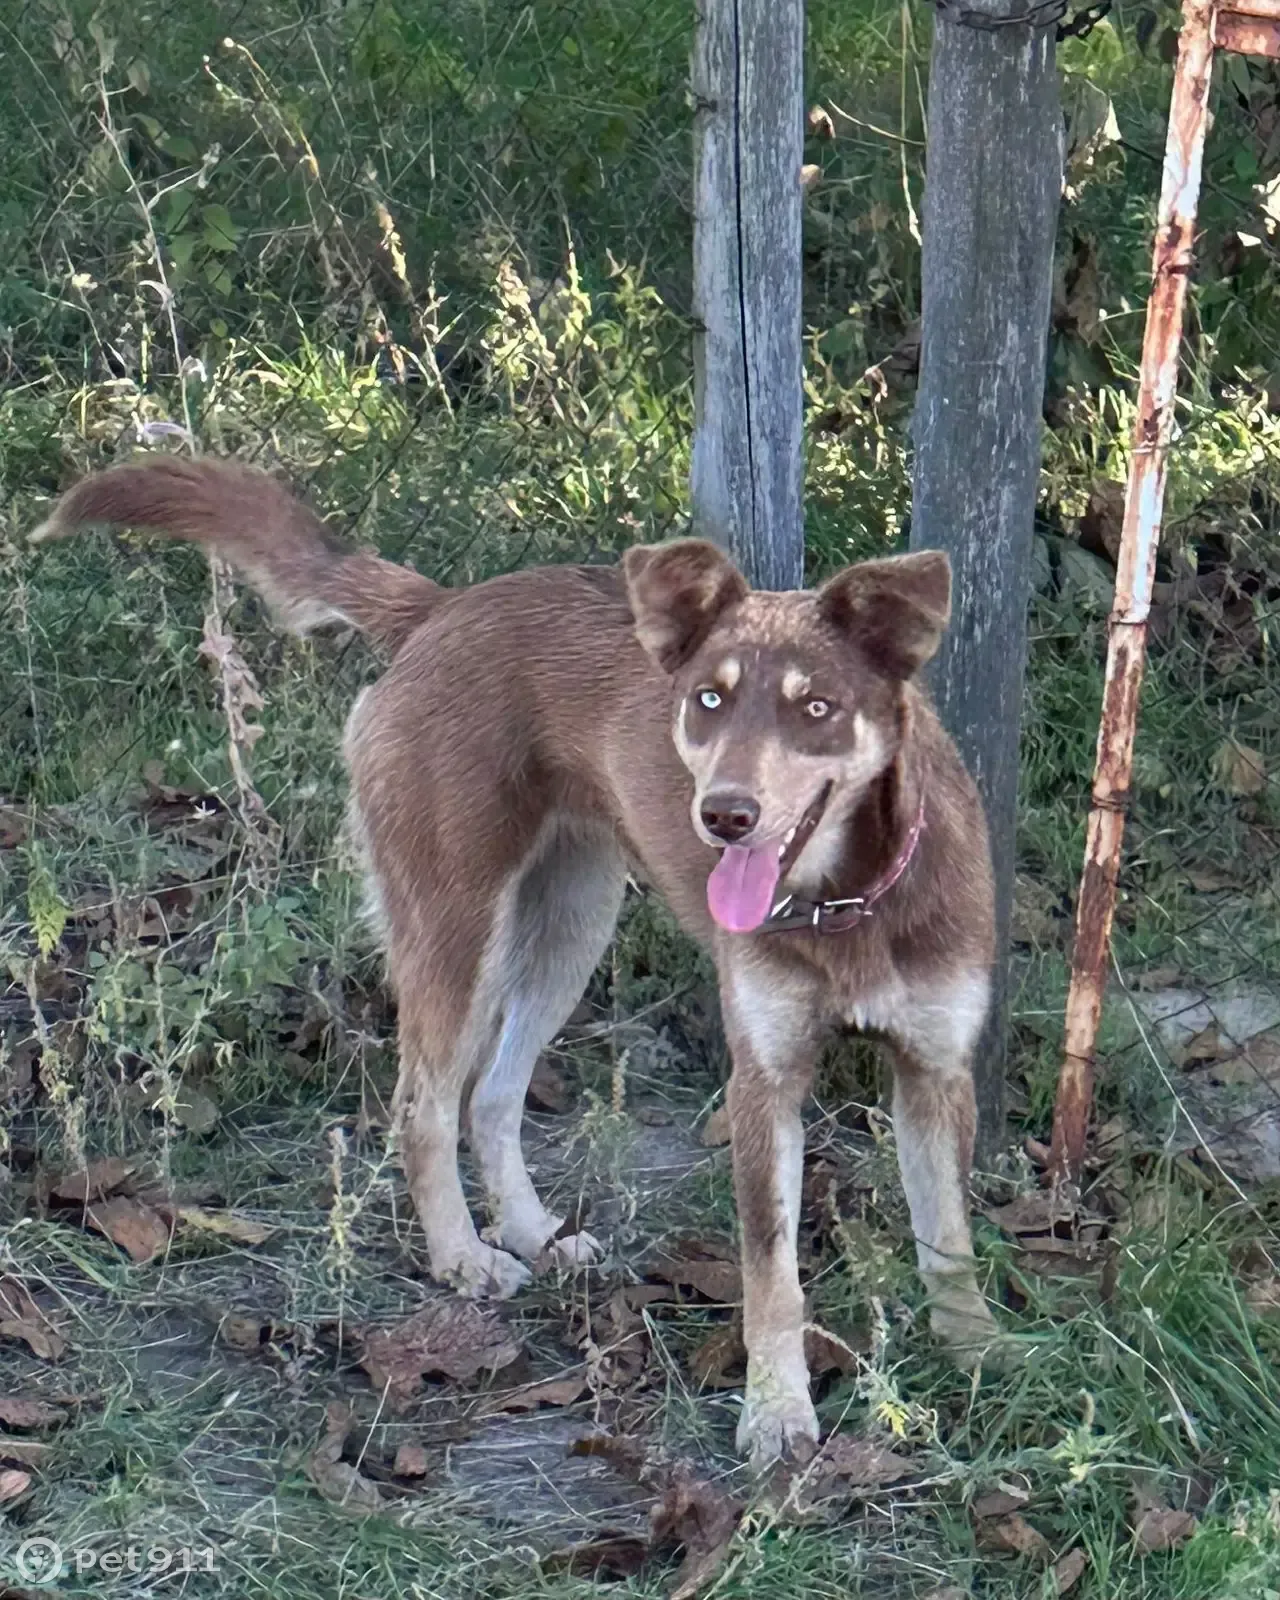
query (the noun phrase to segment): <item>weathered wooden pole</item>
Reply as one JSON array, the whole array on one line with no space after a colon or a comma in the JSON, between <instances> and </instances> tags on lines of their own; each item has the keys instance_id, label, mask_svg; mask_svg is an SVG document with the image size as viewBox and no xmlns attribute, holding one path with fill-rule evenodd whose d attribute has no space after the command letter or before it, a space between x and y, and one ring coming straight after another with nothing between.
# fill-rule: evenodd
<instances>
[{"instance_id":1,"label":"weathered wooden pole","mask_svg":"<svg viewBox=\"0 0 1280 1600\"><path fill-rule=\"evenodd\" d=\"M915 452L911 547L947 550L953 564L953 620L933 669L932 684L942 717L978 785L987 810L996 878L998 951L992 1011L977 1062L980 1152L989 1154L1003 1130L1003 1085L1008 1011L1008 943L1014 879L1019 729L1024 676L1034 510L1037 496L1055 234L1061 186L1063 136L1053 24L982 27L973 15L1000 16L1015 8L1014 0L966 0L964 13L938 6L930 70L923 228L921 372L913 430Z\"/></svg>"},{"instance_id":2,"label":"weathered wooden pole","mask_svg":"<svg viewBox=\"0 0 1280 1600\"><path fill-rule=\"evenodd\" d=\"M804 0L701 0L692 72L695 109L694 237L695 421L691 471L693 529L729 550L754 585L774 589L796 588L803 583L801 261Z\"/></svg>"}]
</instances>

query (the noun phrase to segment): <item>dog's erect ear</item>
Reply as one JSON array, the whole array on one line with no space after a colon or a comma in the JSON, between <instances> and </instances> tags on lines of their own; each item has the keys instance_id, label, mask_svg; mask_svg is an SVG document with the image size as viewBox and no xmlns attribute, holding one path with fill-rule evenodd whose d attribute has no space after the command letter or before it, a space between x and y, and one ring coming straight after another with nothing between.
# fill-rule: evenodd
<instances>
[{"instance_id":1,"label":"dog's erect ear","mask_svg":"<svg viewBox=\"0 0 1280 1600\"><path fill-rule=\"evenodd\" d=\"M836 575L817 591L821 613L853 642L874 668L893 678L908 679L934 655L951 615L951 569L948 557L942 552L926 551L860 563Z\"/></svg>"},{"instance_id":2,"label":"dog's erect ear","mask_svg":"<svg viewBox=\"0 0 1280 1600\"><path fill-rule=\"evenodd\" d=\"M696 652L723 611L746 595L749 586L728 557L711 542L686 538L662 545L630 547L624 554L623 567L638 640L652 659L666 672L673 673Z\"/></svg>"}]
</instances>

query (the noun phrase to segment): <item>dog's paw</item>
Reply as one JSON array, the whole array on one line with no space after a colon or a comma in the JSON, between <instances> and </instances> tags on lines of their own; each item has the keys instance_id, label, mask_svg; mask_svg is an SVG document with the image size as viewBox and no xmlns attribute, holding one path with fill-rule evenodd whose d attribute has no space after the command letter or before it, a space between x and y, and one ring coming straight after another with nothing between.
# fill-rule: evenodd
<instances>
[{"instance_id":1,"label":"dog's paw","mask_svg":"<svg viewBox=\"0 0 1280 1600\"><path fill-rule=\"evenodd\" d=\"M605 1247L593 1236L585 1231L548 1239L544 1251L544 1258L548 1265L583 1266L597 1265L605 1256Z\"/></svg>"},{"instance_id":2,"label":"dog's paw","mask_svg":"<svg viewBox=\"0 0 1280 1600\"><path fill-rule=\"evenodd\" d=\"M1015 1348L1008 1336L1003 1334L974 1279L966 1275L952 1279L942 1274L932 1274L925 1277L929 1294L930 1324L934 1335L952 1361L968 1372L979 1366L996 1373L1006 1370Z\"/></svg>"},{"instance_id":3,"label":"dog's paw","mask_svg":"<svg viewBox=\"0 0 1280 1600\"><path fill-rule=\"evenodd\" d=\"M438 1275L464 1298L504 1300L511 1297L527 1284L532 1276L530 1268L510 1254L477 1241L475 1250Z\"/></svg>"},{"instance_id":4,"label":"dog's paw","mask_svg":"<svg viewBox=\"0 0 1280 1600\"><path fill-rule=\"evenodd\" d=\"M761 1472L780 1460L807 1463L817 1450L819 1435L818 1420L807 1390L793 1391L779 1388L767 1393L753 1392L749 1385L737 1431L737 1447L755 1472Z\"/></svg>"}]
</instances>

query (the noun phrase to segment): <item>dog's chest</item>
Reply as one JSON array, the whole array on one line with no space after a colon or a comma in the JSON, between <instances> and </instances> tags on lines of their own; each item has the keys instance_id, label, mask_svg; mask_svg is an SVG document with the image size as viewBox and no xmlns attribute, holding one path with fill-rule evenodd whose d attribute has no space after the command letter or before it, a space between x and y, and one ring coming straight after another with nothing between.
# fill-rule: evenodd
<instances>
[{"instance_id":1,"label":"dog's chest","mask_svg":"<svg viewBox=\"0 0 1280 1600\"><path fill-rule=\"evenodd\" d=\"M842 995L838 1010L842 1023L862 1031L895 1034L899 1032L904 1020L907 1003L907 994L899 979L895 975L875 986L860 986Z\"/></svg>"}]
</instances>

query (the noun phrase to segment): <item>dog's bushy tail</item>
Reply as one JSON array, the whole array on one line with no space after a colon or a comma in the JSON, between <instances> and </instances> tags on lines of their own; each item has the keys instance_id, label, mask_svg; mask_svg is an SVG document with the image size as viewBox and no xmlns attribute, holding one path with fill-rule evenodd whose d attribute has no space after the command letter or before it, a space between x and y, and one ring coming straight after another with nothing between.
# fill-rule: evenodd
<instances>
[{"instance_id":1,"label":"dog's bushy tail","mask_svg":"<svg viewBox=\"0 0 1280 1600\"><path fill-rule=\"evenodd\" d=\"M273 476L239 461L156 456L91 475L67 492L31 538L37 541L63 537L95 524L127 526L196 542L224 557L264 596L285 627L301 633L330 621L343 621L363 631L393 654L442 599L447 591L412 570L343 545L320 519Z\"/></svg>"}]
</instances>

